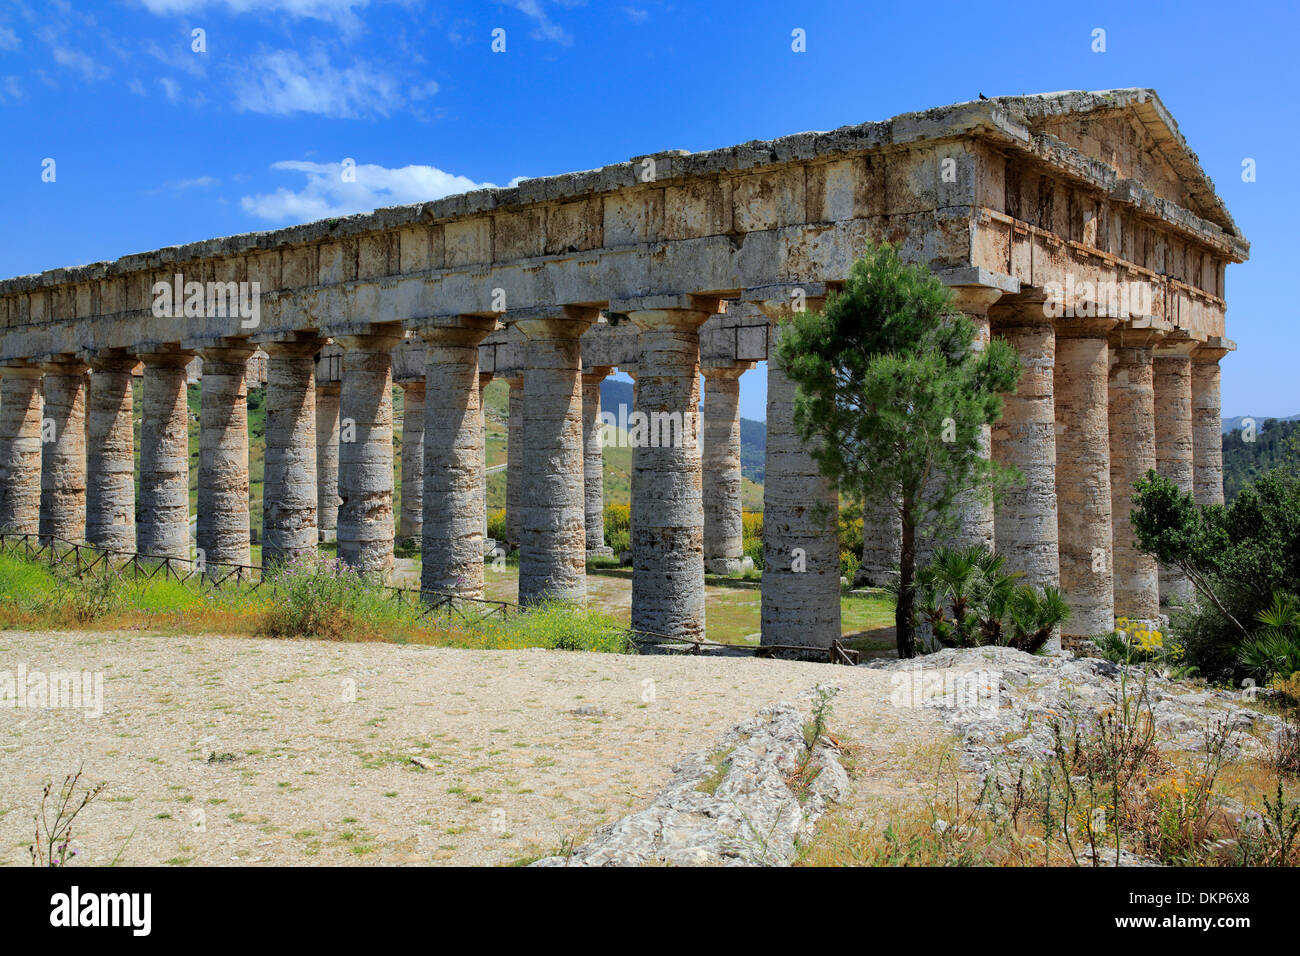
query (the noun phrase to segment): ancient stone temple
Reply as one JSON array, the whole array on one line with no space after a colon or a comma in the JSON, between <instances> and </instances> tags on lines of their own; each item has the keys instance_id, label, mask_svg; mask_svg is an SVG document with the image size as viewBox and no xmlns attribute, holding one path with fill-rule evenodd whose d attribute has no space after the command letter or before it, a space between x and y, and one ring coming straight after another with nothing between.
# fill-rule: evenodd
<instances>
[{"instance_id":1,"label":"ancient stone temple","mask_svg":"<svg viewBox=\"0 0 1300 956\"><path fill-rule=\"evenodd\" d=\"M188 553L185 364L203 359L196 543L210 565L249 559L247 396L249 356L265 355L269 413L262 537L266 561L284 560L336 535L340 558L382 577L392 568L394 539L421 539L424 588L472 597L482 595L485 528L483 386L494 376L510 382L507 546L520 547L520 601L585 600L584 560L603 549L598 382L617 368L636 379L636 408L651 424L634 448L632 625L664 635L703 635L705 570L732 570L740 556L736 381L767 356L783 319L832 293L868 240L887 238L954 288L956 307L1021 351L1023 380L987 441L993 459L1015 465L1026 479L994 507L971 502L958 537L991 543L1035 584L1060 583L1075 611L1067 635L1106 631L1117 614L1148 617L1186 585L1135 550L1129 523L1132 480L1154 467L1205 502L1222 500L1218 361L1234 348L1225 331L1225 265L1245 260L1249 248L1155 92L1138 89L993 98L837 129L697 153L667 151L596 169L300 226L196 243L0 282L0 529L173 557ZM763 642L824 646L840 634L836 498L792 428L790 379L768 362ZM869 572L887 572L895 523L879 508L866 527ZM394 514L394 383L405 389L402 513ZM143 375L139 500L134 497L131 375Z\"/></svg>"}]
</instances>

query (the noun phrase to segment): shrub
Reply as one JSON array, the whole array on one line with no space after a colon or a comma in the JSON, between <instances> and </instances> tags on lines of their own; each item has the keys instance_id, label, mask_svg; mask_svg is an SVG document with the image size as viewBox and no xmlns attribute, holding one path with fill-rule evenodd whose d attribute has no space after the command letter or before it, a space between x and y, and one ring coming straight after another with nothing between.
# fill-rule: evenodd
<instances>
[{"instance_id":1,"label":"shrub","mask_svg":"<svg viewBox=\"0 0 1300 956\"><path fill-rule=\"evenodd\" d=\"M487 646L500 648L521 647L537 647L560 650L573 650L612 653L635 653L627 629L612 618L596 612L578 609L562 604L547 604L535 607L504 622L495 621L482 627L481 634Z\"/></svg>"},{"instance_id":2,"label":"shrub","mask_svg":"<svg viewBox=\"0 0 1300 956\"><path fill-rule=\"evenodd\" d=\"M840 576L847 578L851 584L860 565L859 551L841 551L840 556Z\"/></svg>"},{"instance_id":3,"label":"shrub","mask_svg":"<svg viewBox=\"0 0 1300 956\"><path fill-rule=\"evenodd\" d=\"M1256 620L1264 626L1242 644L1238 658L1240 665L1253 677L1265 684L1276 678L1285 680L1300 672L1300 603L1290 594L1275 591L1271 606L1256 615Z\"/></svg>"},{"instance_id":4,"label":"shrub","mask_svg":"<svg viewBox=\"0 0 1300 956\"><path fill-rule=\"evenodd\" d=\"M309 555L296 558L274 572L270 579L276 587L276 600L270 605L262 619L260 631L267 636L278 637L300 636L339 639L360 630L369 630L391 621L395 615L410 616L413 612L394 603L359 572L336 560Z\"/></svg>"},{"instance_id":5,"label":"shrub","mask_svg":"<svg viewBox=\"0 0 1300 956\"><path fill-rule=\"evenodd\" d=\"M488 537L500 542L505 542L507 538L506 510L503 508L492 511L488 513Z\"/></svg>"},{"instance_id":6,"label":"shrub","mask_svg":"<svg viewBox=\"0 0 1300 956\"><path fill-rule=\"evenodd\" d=\"M630 530L630 504L606 504L604 514L604 529L606 545L618 555L631 549Z\"/></svg>"}]
</instances>

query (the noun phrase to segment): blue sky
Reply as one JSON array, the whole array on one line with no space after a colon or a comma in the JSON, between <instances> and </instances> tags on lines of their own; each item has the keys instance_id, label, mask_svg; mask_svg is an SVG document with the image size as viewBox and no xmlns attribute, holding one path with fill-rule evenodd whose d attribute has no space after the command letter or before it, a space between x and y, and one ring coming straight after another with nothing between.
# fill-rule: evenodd
<instances>
[{"instance_id":1,"label":"blue sky","mask_svg":"<svg viewBox=\"0 0 1300 956\"><path fill-rule=\"evenodd\" d=\"M1240 351L1223 362L1224 415L1300 413L1300 324L1289 292L1298 257L1293 223L1299 196L1295 34L1300 19L1288 4L1094 4L1063 9L1053 4L778 2L763 0L467 0L0 0L0 196L0 277L103 259L157 247L439 196L478 185L594 167L663 148L703 149L810 129L825 129L986 95L1141 86L1157 89L1252 245L1252 261L1228 269L1229 332ZM763 419L762 375L742 378L742 414ZM357 183L345 186L337 173L345 157L357 163ZM1244 158L1256 160L1257 181L1240 178ZM795 28L806 31L806 53L790 49ZM1095 28L1106 30L1106 52L1091 51ZM505 53L490 50L496 29L505 30ZM55 159L55 182L41 181L46 158ZM203 29L206 52L193 52L195 29Z\"/></svg>"}]
</instances>

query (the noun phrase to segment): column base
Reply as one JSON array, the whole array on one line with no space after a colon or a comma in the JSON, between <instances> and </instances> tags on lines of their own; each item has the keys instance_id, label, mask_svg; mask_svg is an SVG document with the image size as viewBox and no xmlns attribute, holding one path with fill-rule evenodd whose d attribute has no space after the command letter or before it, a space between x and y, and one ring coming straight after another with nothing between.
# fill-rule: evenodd
<instances>
[{"instance_id":1,"label":"column base","mask_svg":"<svg viewBox=\"0 0 1300 956\"><path fill-rule=\"evenodd\" d=\"M742 571L742 558L711 558L705 560L705 570L707 574L727 576Z\"/></svg>"},{"instance_id":2,"label":"column base","mask_svg":"<svg viewBox=\"0 0 1300 956\"><path fill-rule=\"evenodd\" d=\"M322 543L333 543L337 541L337 534L336 529L319 529L319 541Z\"/></svg>"},{"instance_id":3,"label":"column base","mask_svg":"<svg viewBox=\"0 0 1300 956\"><path fill-rule=\"evenodd\" d=\"M612 558L615 556L612 548L605 546L593 549L590 548L586 550L586 557L588 561L594 558Z\"/></svg>"}]
</instances>

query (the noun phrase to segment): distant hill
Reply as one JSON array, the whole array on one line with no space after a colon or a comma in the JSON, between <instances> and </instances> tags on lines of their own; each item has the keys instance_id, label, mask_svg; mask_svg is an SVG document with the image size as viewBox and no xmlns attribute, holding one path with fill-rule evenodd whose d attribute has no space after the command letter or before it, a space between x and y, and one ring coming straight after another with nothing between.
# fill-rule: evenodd
<instances>
[{"instance_id":1,"label":"distant hill","mask_svg":"<svg viewBox=\"0 0 1300 956\"><path fill-rule=\"evenodd\" d=\"M1247 416L1234 416L1234 417L1222 419L1222 430L1225 435L1232 431L1241 429L1243 421ZM1287 422L1300 420L1300 414L1296 414L1288 417L1278 418L1272 420ZM1250 416L1259 424L1270 419L1268 416Z\"/></svg>"},{"instance_id":2,"label":"distant hill","mask_svg":"<svg viewBox=\"0 0 1300 956\"><path fill-rule=\"evenodd\" d=\"M1223 440L1223 467L1225 500L1232 502L1244 484L1252 482L1265 472L1282 465L1300 466L1300 415L1286 419L1258 419L1253 441L1247 442L1240 426L1240 418L1236 419L1238 426L1224 433Z\"/></svg>"}]
</instances>

